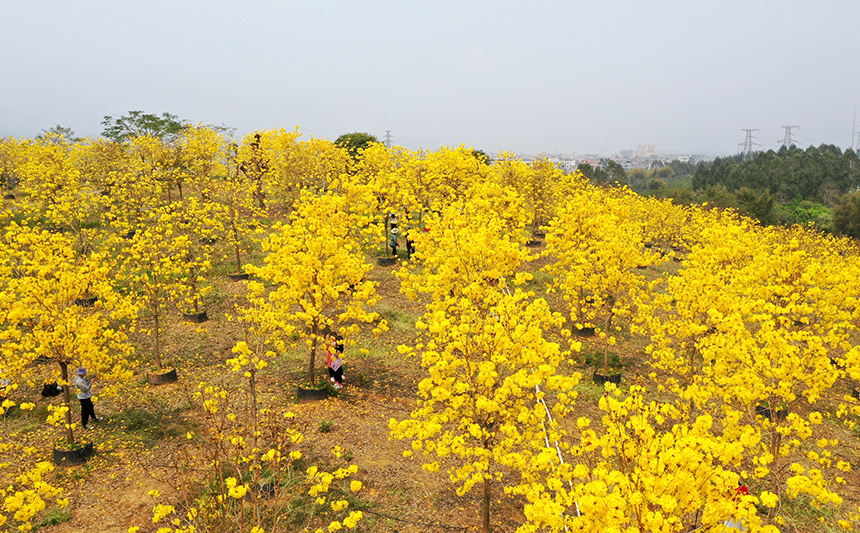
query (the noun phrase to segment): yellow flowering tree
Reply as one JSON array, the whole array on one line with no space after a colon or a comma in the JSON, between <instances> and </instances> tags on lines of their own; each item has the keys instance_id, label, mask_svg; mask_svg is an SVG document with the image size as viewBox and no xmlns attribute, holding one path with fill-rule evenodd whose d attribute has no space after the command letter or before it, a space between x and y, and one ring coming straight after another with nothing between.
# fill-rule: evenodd
<instances>
[{"instance_id":1,"label":"yellow flowering tree","mask_svg":"<svg viewBox=\"0 0 860 533\"><path fill-rule=\"evenodd\" d=\"M402 290L413 297L428 296L427 311L417 326L427 334L413 346L400 346L401 354L418 353L428 374L420 383L418 406L407 420L390 422L391 436L412 441L411 449L440 459L459 458L448 474L461 496L479 484L482 490L482 531L489 531L492 484L505 478L506 484L521 482L504 477L507 469L521 470L547 446L547 439L556 441L559 431L538 401L547 393L556 397L555 414L565 414L576 395L570 391L580 376L563 377L556 371L566 355L557 344L544 339L544 330L560 326L563 318L550 310L544 299L530 301L532 294L507 288L506 279L522 283L529 275L516 272L529 255L522 247L524 220L519 197L496 185L485 184L465 199L453 203L428 220L429 231L418 236L417 260L397 273L403 279ZM430 471L438 470L440 464L434 460L423 466Z\"/></svg>"},{"instance_id":2,"label":"yellow flowering tree","mask_svg":"<svg viewBox=\"0 0 860 533\"><path fill-rule=\"evenodd\" d=\"M290 208L300 197L301 190L306 189L318 192L328 189L330 185L347 172L350 161L349 153L344 149L325 139L316 139L312 137L308 140L295 142L284 156L275 158L273 153L273 186L276 194L282 197L285 207Z\"/></svg>"},{"instance_id":3,"label":"yellow flowering tree","mask_svg":"<svg viewBox=\"0 0 860 533\"><path fill-rule=\"evenodd\" d=\"M69 405L70 393L69 366L83 366L104 381L103 393L110 393L112 381L128 380L134 367L131 361L132 347L128 342L123 325L132 319L137 309L113 290L110 280L111 265L106 256L94 253L84 258L77 257L71 240L62 235L27 228L13 223L5 229L1 242L3 262L0 268L0 300L3 304L0 310L0 346L7 374L21 378L28 376L31 363L41 356L59 365L60 383L63 387L63 406L51 415L50 420L60 424L63 419L68 444L74 444L73 426ZM98 296L95 301L89 298L90 293Z\"/></svg>"},{"instance_id":4,"label":"yellow flowering tree","mask_svg":"<svg viewBox=\"0 0 860 533\"><path fill-rule=\"evenodd\" d=\"M255 201L253 187L238 170L238 166L234 166L232 170L223 179L212 181L207 193L214 203L215 216L211 219L215 226L220 232L220 237L225 240L229 248L230 259L235 261L235 274L241 274L243 265L242 259L258 241L258 233L264 231L259 226L267 213L263 210L259 209Z\"/></svg>"},{"instance_id":5,"label":"yellow flowering tree","mask_svg":"<svg viewBox=\"0 0 860 533\"><path fill-rule=\"evenodd\" d=\"M371 187L377 198L377 211L381 219L383 230L382 248L387 251L390 231L388 214L393 213L401 219L408 221L412 218L414 212L418 213L419 225L423 216L422 206L409 183L405 181L408 174L406 162L415 156L402 147L387 148L381 143L371 143L368 147L362 150L354 166L356 177L358 181ZM410 228L407 237L414 240L418 228Z\"/></svg>"},{"instance_id":6,"label":"yellow flowering tree","mask_svg":"<svg viewBox=\"0 0 860 533\"><path fill-rule=\"evenodd\" d=\"M178 135L176 141L180 159L176 181L180 200L184 200L183 185L187 183L197 194L201 198L205 200L209 198L209 190L215 178L222 178L227 175L228 149L226 141L223 134L209 124L187 125Z\"/></svg>"},{"instance_id":7,"label":"yellow flowering tree","mask_svg":"<svg viewBox=\"0 0 860 533\"><path fill-rule=\"evenodd\" d=\"M368 264L361 249L362 233L370 224L367 206L373 202L372 193L365 191L363 208L360 204L360 194L350 197L329 193L317 196L305 193L291 215L289 224L279 224L263 243L263 250L268 253L262 266L245 266L248 272L274 286L268 293L263 283L253 281L248 284L250 307L244 312L259 334L267 335L273 331L275 338L286 339L295 334L309 347L308 378L311 385L315 383L316 350L324 331L336 325L344 336L356 332L362 322L369 323L378 319L378 315L367 310L377 301L374 282L363 280L373 266Z\"/></svg>"},{"instance_id":8,"label":"yellow flowering tree","mask_svg":"<svg viewBox=\"0 0 860 533\"><path fill-rule=\"evenodd\" d=\"M609 384L599 403L602 416L597 428L592 428L590 419L578 418L576 436L564 454L549 449L536 464L550 463L554 467L546 469L531 483L514 488L512 492L526 496L525 522L517 531L521 533L540 531L644 531L683 532L695 530L724 532L726 523L742 524L746 531L777 532L776 527L763 525L754 504L769 498L745 494L739 474L733 469L743 458L746 446L737 439L715 437L712 432L713 418L705 413L689 421L673 404L646 400L644 389L634 385L626 395Z\"/></svg>"},{"instance_id":9,"label":"yellow flowering tree","mask_svg":"<svg viewBox=\"0 0 860 533\"><path fill-rule=\"evenodd\" d=\"M404 162L401 172L404 174L400 181L402 187L409 191L409 195L415 197L422 207L422 211L426 212L440 209L449 202L462 198L469 189L487 182L490 175L490 168L482 158L476 157L472 150L460 146L455 148L442 147L437 150L415 153Z\"/></svg>"},{"instance_id":10,"label":"yellow flowering tree","mask_svg":"<svg viewBox=\"0 0 860 533\"><path fill-rule=\"evenodd\" d=\"M426 218L427 231L415 232L414 237L417 248L414 260L396 273L402 280L401 290L411 298L428 297L431 305L444 306L448 299L459 297L464 289L472 283L499 284L503 278L516 276L521 265L531 259L524 246L525 213L522 209L522 198L513 191L490 182L475 188L466 197L451 201L450 205ZM520 272L517 283L524 282L530 275Z\"/></svg>"},{"instance_id":11,"label":"yellow flowering tree","mask_svg":"<svg viewBox=\"0 0 860 533\"><path fill-rule=\"evenodd\" d=\"M555 212L555 204L561 201L561 178L563 171L555 164L545 158L536 159L530 163L526 163L510 153L501 153L497 158L495 164L491 166L492 172L497 175L497 179L504 185L518 191L524 197L524 208L527 213L528 221L532 233L536 233L541 225L548 223L552 218Z\"/></svg>"},{"instance_id":12,"label":"yellow flowering tree","mask_svg":"<svg viewBox=\"0 0 860 533\"><path fill-rule=\"evenodd\" d=\"M159 140L147 137L141 137L125 143L119 143L102 139L88 141L76 151L76 163L85 182L93 187L97 193L104 213L103 218L110 233L116 236L130 237L145 220L151 211L163 204L164 181L159 179L157 154L161 147Z\"/></svg>"},{"instance_id":13,"label":"yellow flowering tree","mask_svg":"<svg viewBox=\"0 0 860 533\"><path fill-rule=\"evenodd\" d=\"M568 305L570 319L578 329L600 325L599 338L604 348L604 373L608 373L608 349L616 344L616 332L621 330L620 319L631 319L644 294L645 282L636 270L658 260L656 254L644 248L641 226L630 219L630 199L624 194L612 193L596 187L587 187L572 192L548 227L546 255L552 260L544 270L554 276L549 291L559 291Z\"/></svg>"},{"instance_id":14,"label":"yellow flowering tree","mask_svg":"<svg viewBox=\"0 0 860 533\"><path fill-rule=\"evenodd\" d=\"M286 178L283 170L288 164L290 151L295 145L299 136L298 128L290 132L281 127L277 130L258 131L246 135L238 148L237 158L239 171L252 186L253 195L258 208L262 210L267 208L266 199L272 194L273 183L281 182L282 193L287 190L289 182Z\"/></svg>"},{"instance_id":15,"label":"yellow flowering tree","mask_svg":"<svg viewBox=\"0 0 860 533\"><path fill-rule=\"evenodd\" d=\"M27 201L21 203L32 223L48 227L53 231L66 231L75 236L75 245L81 255L89 253L93 248L105 203L94 183L84 180L78 159L86 150L85 146L69 142L49 132L44 139L35 141L23 141L18 152L15 174L20 180L19 186Z\"/></svg>"},{"instance_id":16,"label":"yellow flowering tree","mask_svg":"<svg viewBox=\"0 0 860 533\"><path fill-rule=\"evenodd\" d=\"M329 470L311 466L303 473L296 470L295 462L304 457L301 448L305 436L293 427L294 414L284 409L278 393L268 392L260 395L255 386L255 378L275 356L275 352L256 342L240 341L233 349L234 356L226 362L226 373L242 376L238 382L232 381L222 385L201 382L189 398L190 405L199 413L194 430L188 432L175 464L177 495L163 495L156 491L149 492L156 503L166 498L182 503L175 505L158 503L153 508L152 524L164 524L158 531L176 533L234 531L244 533L307 531L314 523L327 522L330 532L342 527L355 528L362 516L362 512L350 509L345 492L355 493L361 490L362 482L352 479L348 491L338 488L358 472L358 466L346 464L341 447L335 446L331 449L335 467ZM200 476L205 469L210 475Z\"/></svg>"},{"instance_id":17,"label":"yellow flowering tree","mask_svg":"<svg viewBox=\"0 0 860 533\"><path fill-rule=\"evenodd\" d=\"M544 299L528 302L530 295L518 289L510 295L505 289L476 282L465 288L461 296L447 301L447 308L428 312L418 325L428 336L416 347L421 357L421 365L429 373L419 384L418 406L406 420L390 420L391 437L410 440L412 450L443 460L459 458L448 473L460 496L478 485L482 488L481 531L490 532L490 507L493 483L518 484L523 480L504 476L508 469L525 471L528 464L547 447L547 440L558 440L559 428L548 420L543 406L537 402L546 394L555 396L554 413L561 416L571 408L575 393L570 390L579 381L579 375L561 376L557 367L566 358L558 345L544 339L544 330L561 325L562 317L551 313ZM430 461L423 467L432 472L439 468L439 461ZM402 346L401 353L412 352L412 347Z\"/></svg>"},{"instance_id":18,"label":"yellow flowering tree","mask_svg":"<svg viewBox=\"0 0 860 533\"><path fill-rule=\"evenodd\" d=\"M858 301L856 267L842 256L834 242L802 229L761 228L747 220L732 218L705 225L680 275L667 281L667 292L654 298L654 306L642 315L653 344L649 348L655 366L671 374L661 382L678 394L683 408L690 411L697 409L720 413L721 434L745 439L749 450L746 459L750 478L765 486L776 502L783 495L808 494L817 505L841 505L842 499L837 492L842 469L830 450L836 443L824 430L817 405L851 363L849 336L855 329ZM771 505L770 518L780 521L776 504ZM797 413L799 405L808 407Z\"/></svg>"},{"instance_id":19,"label":"yellow flowering tree","mask_svg":"<svg viewBox=\"0 0 860 533\"><path fill-rule=\"evenodd\" d=\"M170 205L156 210L147 220L146 228L137 231L124 250L117 279L126 285L136 295L141 307L147 309L153 321L152 331L154 338L154 357L156 366L159 371L163 370L160 335L162 322L170 303L185 301L188 295L189 272L197 268L198 259L191 251L191 243L187 234L182 234L178 226L182 214Z\"/></svg>"},{"instance_id":20,"label":"yellow flowering tree","mask_svg":"<svg viewBox=\"0 0 860 533\"><path fill-rule=\"evenodd\" d=\"M222 210L218 204L187 195L185 200L171 204L171 218L178 235L186 237L186 255L184 259L183 282L185 286L182 304L185 314L202 314L202 299L211 292L208 276L212 269L212 258L219 236L224 233Z\"/></svg>"}]
</instances>

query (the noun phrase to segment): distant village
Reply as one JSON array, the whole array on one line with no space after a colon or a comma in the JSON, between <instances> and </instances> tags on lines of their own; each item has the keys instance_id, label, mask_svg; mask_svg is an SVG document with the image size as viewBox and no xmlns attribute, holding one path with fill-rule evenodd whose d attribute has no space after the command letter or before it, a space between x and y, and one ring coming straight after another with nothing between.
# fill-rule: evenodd
<instances>
[{"instance_id":1,"label":"distant village","mask_svg":"<svg viewBox=\"0 0 860 533\"><path fill-rule=\"evenodd\" d=\"M655 144L640 144L636 150L622 150L615 154L604 156L597 154L571 154L563 153L555 154L543 153L536 155L519 155L523 161L528 162L541 158L545 158L555 163L567 173L576 170L580 164L588 164L594 168L600 168L609 160L614 161L623 167L625 171L639 168L648 170L662 167L673 161L696 164L700 162L714 160L713 156L701 154L691 154L655 153Z\"/></svg>"}]
</instances>

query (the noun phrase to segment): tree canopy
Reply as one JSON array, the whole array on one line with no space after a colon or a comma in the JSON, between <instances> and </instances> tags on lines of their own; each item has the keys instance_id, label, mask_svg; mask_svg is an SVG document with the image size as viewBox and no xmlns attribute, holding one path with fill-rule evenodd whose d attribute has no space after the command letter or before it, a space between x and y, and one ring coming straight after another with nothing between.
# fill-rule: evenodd
<instances>
[{"instance_id":1,"label":"tree canopy","mask_svg":"<svg viewBox=\"0 0 860 533\"><path fill-rule=\"evenodd\" d=\"M756 153L751 157L743 157L739 155L716 159L710 163L699 163L692 180L693 189L699 191L714 185L724 186L730 193L744 187L760 191L766 191L775 196L778 202L787 203L796 198L818 201L832 205L837 198L860 186L860 168L857 154L851 149L844 151L833 145L821 145L817 147L811 146L804 150L794 146L781 148L777 151L770 150Z\"/></svg>"},{"instance_id":2,"label":"tree canopy","mask_svg":"<svg viewBox=\"0 0 860 533\"><path fill-rule=\"evenodd\" d=\"M361 151L367 148L370 144L379 142L375 136L369 133L363 132L354 132L352 133L347 133L340 136L335 140L335 144L346 149L355 160Z\"/></svg>"},{"instance_id":3,"label":"tree canopy","mask_svg":"<svg viewBox=\"0 0 860 533\"><path fill-rule=\"evenodd\" d=\"M125 115L115 118L111 116L105 116L101 123L105 128L102 134L107 138L117 142L123 142L137 136L150 136L163 140L178 133L187 126L187 121L182 120L176 115L165 112L160 116L143 112L144 111L130 111Z\"/></svg>"}]
</instances>

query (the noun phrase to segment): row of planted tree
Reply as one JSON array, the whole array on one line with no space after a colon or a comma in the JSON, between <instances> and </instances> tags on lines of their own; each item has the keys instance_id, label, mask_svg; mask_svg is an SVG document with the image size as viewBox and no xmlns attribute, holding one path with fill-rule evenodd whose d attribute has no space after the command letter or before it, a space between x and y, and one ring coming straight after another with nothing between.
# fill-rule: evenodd
<instances>
[{"instance_id":1,"label":"row of planted tree","mask_svg":"<svg viewBox=\"0 0 860 533\"><path fill-rule=\"evenodd\" d=\"M208 127L190 127L168 142L139 136L124 143L6 140L2 146L3 173L16 184L5 209L0 320L4 372L15 381L25 379L37 356L57 361L65 387L69 363L95 367L108 383L120 384L133 369L127 331L141 323L152 329L155 363L159 363L158 332L166 301L184 302L186 312L199 311L212 265L224 263L217 253L234 255L237 273L251 274L247 301L235 313L246 329L224 371L247 379L248 401L225 419L223 390L200 384L200 408L212 425L201 428L199 442L214 442L221 499L195 500L184 509L157 507L157 518L176 517L175 532L215 528L212 516L237 518L250 531L288 530L257 497L262 472L280 471L298 458L299 434L282 431L290 418L256 419L272 401L255 391L255 378L292 343L307 342L309 379L313 383L318 345L332 327L354 338L364 324L386 329L374 312L375 284L364 279L388 234L387 214L395 212L418 251L397 272L404 293L426 304L421 340L400 347L400 357L417 357L426 372L419 385L417 407L406 420L391 420L391 435L412 442L404 456L423 455L431 472L444 467L460 493L481 489L482 531L490 530L492 502L504 493L525 503L522 530L715 531L740 522L749 531L771 531L790 520L792 501L828 511L832 524L852 529L860 518L851 498L852 461L833 429L854 424L858 413L849 382L860 378L860 349L855 348L860 297L857 246L801 228L762 228L732 213L642 198L624 189L597 188L578 175L565 175L544 160L528 164L508 156L490 165L464 148L419 153L372 144L355 158L326 140L298 141L298 132L258 132L234 147ZM582 346L576 335L595 330L588 344L601 347L603 375L609 374L609 356L635 336L646 337L653 381L647 388L606 386L595 421L577 414L578 373L569 371ZM312 469L315 497L351 470L325 474ZM51 417L74 439L67 401ZM527 272L527 263L541 256L546 289ZM526 246L538 228L545 233L546 248L539 255ZM223 427L251 417L250 431L237 438ZM289 498L286 485L266 478L276 496ZM338 525L355 526L361 515L354 511ZM227 464L248 475L223 475Z\"/></svg>"}]
</instances>

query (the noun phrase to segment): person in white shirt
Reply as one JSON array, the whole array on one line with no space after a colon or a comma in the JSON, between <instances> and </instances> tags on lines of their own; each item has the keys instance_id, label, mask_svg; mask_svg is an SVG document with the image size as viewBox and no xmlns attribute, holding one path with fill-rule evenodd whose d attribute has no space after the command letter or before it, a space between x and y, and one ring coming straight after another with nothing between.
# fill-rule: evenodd
<instances>
[{"instance_id":1,"label":"person in white shirt","mask_svg":"<svg viewBox=\"0 0 860 533\"><path fill-rule=\"evenodd\" d=\"M94 406L92 400L92 383L95 378L88 378L86 369L79 366L75 380L75 385L80 391L77 395L81 405L81 411L82 425L84 429L93 429L89 424L89 418L97 422L101 420L94 414Z\"/></svg>"}]
</instances>

